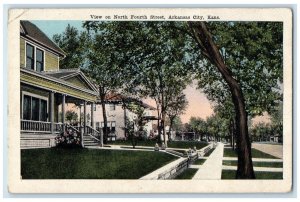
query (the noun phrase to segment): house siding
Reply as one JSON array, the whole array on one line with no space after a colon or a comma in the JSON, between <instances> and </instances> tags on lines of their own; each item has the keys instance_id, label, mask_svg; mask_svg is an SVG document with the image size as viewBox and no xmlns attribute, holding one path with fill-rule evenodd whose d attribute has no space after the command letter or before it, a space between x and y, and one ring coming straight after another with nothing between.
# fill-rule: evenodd
<instances>
[{"instance_id":1,"label":"house siding","mask_svg":"<svg viewBox=\"0 0 300 202\"><path fill-rule=\"evenodd\" d=\"M71 83L79 87L80 87L91 90L85 83L86 82L84 82L79 78L77 76L75 77L71 77L73 78L66 79L66 81Z\"/></svg>"},{"instance_id":2,"label":"house siding","mask_svg":"<svg viewBox=\"0 0 300 202\"><path fill-rule=\"evenodd\" d=\"M22 38L20 38L20 63L21 67L25 67L25 40Z\"/></svg>"},{"instance_id":3,"label":"house siding","mask_svg":"<svg viewBox=\"0 0 300 202\"><path fill-rule=\"evenodd\" d=\"M45 69L46 71L50 71L59 70L59 58L58 56L51 53L47 51L45 51Z\"/></svg>"}]
</instances>

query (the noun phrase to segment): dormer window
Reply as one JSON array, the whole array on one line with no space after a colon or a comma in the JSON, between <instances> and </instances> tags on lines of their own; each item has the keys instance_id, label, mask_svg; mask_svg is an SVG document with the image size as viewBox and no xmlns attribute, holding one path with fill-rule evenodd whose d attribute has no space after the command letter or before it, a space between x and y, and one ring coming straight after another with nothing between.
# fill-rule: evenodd
<instances>
[{"instance_id":1,"label":"dormer window","mask_svg":"<svg viewBox=\"0 0 300 202\"><path fill-rule=\"evenodd\" d=\"M44 51L34 46L27 43L26 44L26 68L27 68L38 71L40 72L44 70Z\"/></svg>"}]
</instances>

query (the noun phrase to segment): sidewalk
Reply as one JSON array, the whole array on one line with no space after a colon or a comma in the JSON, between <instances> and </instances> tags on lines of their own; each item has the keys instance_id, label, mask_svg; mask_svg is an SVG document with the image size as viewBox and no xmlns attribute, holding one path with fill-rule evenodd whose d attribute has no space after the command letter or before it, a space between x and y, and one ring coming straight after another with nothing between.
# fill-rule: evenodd
<instances>
[{"instance_id":1,"label":"sidewalk","mask_svg":"<svg viewBox=\"0 0 300 202\"><path fill-rule=\"evenodd\" d=\"M219 142L217 145L216 149L213 152L200 168L197 172L192 179L193 180L209 179L214 180L212 179L220 180L221 178L222 170L222 166L223 154L224 144Z\"/></svg>"}]
</instances>

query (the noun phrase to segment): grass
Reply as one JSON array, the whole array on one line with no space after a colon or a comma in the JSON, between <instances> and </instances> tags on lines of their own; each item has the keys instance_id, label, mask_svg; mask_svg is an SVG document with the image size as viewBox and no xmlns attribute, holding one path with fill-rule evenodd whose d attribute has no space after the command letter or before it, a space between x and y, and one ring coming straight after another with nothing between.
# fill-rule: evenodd
<instances>
[{"instance_id":1,"label":"grass","mask_svg":"<svg viewBox=\"0 0 300 202\"><path fill-rule=\"evenodd\" d=\"M216 149L214 148L211 149L203 156L207 157L211 155L211 153Z\"/></svg>"},{"instance_id":2,"label":"grass","mask_svg":"<svg viewBox=\"0 0 300 202\"><path fill-rule=\"evenodd\" d=\"M119 148L131 149L140 149L147 150L154 151L154 147L152 148L140 148L136 147L134 148L131 146L132 147L128 146L122 146Z\"/></svg>"},{"instance_id":3,"label":"grass","mask_svg":"<svg viewBox=\"0 0 300 202\"><path fill-rule=\"evenodd\" d=\"M197 149L200 149L208 145L209 144L205 142L191 141L171 141L173 142L168 142L168 147L171 148L178 148L187 149L191 148L192 149L196 146ZM156 143L156 141L152 141L149 140L145 141L138 141L136 146L147 146L154 147ZM131 141L126 140L118 140L116 141L110 142L107 144L118 145L125 145L132 146L132 145Z\"/></svg>"},{"instance_id":4,"label":"grass","mask_svg":"<svg viewBox=\"0 0 300 202\"><path fill-rule=\"evenodd\" d=\"M260 151L256 149L252 148L252 158L266 158L279 159L276 157L271 155ZM237 155L235 151L234 151L230 148L224 148L224 155L222 156L227 157L237 157Z\"/></svg>"},{"instance_id":5,"label":"grass","mask_svg":"<svg viewBox=\"0 0 300 202\"><path fill-rule=\"evenodd\" d=\"M268 167L281 168L283 167L283 163L281 162L253 162L253 166L256 167ZM223 161L223 165L230 166L237 166L237 161L233 161L225 160Z\"/></svg>"},{"instance_id":6,"label":"grass","mask_svg":"<svg viewBox=\"0 0 300 202\"><path fill-rule=\"evenodd\" d=\"M197 165L201 165L207 160L205 159L198 159L192 164Z\"/></svg>"},{"instance_id":7,"label":"grass","mask_svg":"<svg viewBox=\"0 0 300 202\"><path fill-rule=\"evenodd\" d=\"M86 149L74 149L53 148L49 149L43 149L21 150L21 174L23 179L137 179L178 158L168 154L159 152L143 151L98 150Z\"/></svg>"},{"instance_id":8,"label":"grass","mask_svg":"<svg viewBox=\"0 0 300 202\"><path fill-rule=\"evenodd\" d=\"M273 180L278 179L283 179L283 173L281 172L266 172L256 171L255 173L256 179L271 179L269 180L275 179ZM220 179L235 179L235 177L236 171L234 170L222 170L222 178Z\"/></svg>"},{"instance_id":9,"label":"grass","mask_svg":"<svg viewBox=\"0 0 300 202\"><path fill-rule=\"evenodd\" d=\"M198 170L198 169L193 168L189 168L187 169L180 174L173 179L192 179L195 174Z\"/></svg>"}]
</instances>

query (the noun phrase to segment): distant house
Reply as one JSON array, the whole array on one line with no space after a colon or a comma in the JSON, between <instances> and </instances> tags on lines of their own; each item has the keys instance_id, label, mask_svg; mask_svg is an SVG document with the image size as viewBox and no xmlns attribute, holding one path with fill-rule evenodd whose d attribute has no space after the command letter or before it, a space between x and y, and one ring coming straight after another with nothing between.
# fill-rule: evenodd
<instances>
[{"instance_id":1,"label":"distant house","mask_svg":"<svg viewBox=\"0 0 300 202\"><path fill-rule=\"evenodd\" d=\"M109 95L106 97L105 106L107 118L107 124L109 135L107 139L113 141L117 139L126 139L127 136L125 128L126 126L126 119L131 122L137 118L137 114L134 113L125 107L124 108L123 102L126 97L119 95ZM147 136L149 136L152 130L152 120L158 119L151 114L155 108L143 102L137 100L133 100L134 103L139 105L144 108L144 114L143 118L146 122L144 129L146 132ZM103 116L103 112L101 103L99 99L93 107L93 110L95 127L98 131L102 131L104 126ZM87 106L87 111L91 111L91 105Z\"/></svg>"},{"instance_id":2,"label":"distant house","mask_svg":"<svg viewBox=\"0 0 300 202\"><path fill-rule=\"evenodd\" d=\"M66 56L66 53L47 37L39 28L29 21L20 21L20 96L21 142L21 148L36 147L50 147L55 145L54 140L55 136L66 129L65 114L65 107L66 103L72 103L85 106L90 103L96 102L98 93L95 87L77 67L69 67L72 69L60 69L59 65L60 61ZM83 135L88 134L88 127L83 123ZM84 110L85 114L88 111Z\"/></svg>"}]
</instances>

